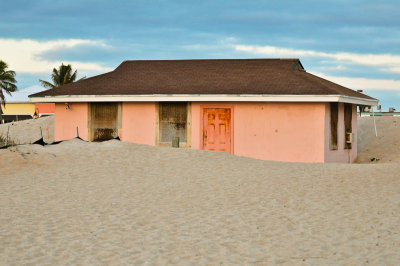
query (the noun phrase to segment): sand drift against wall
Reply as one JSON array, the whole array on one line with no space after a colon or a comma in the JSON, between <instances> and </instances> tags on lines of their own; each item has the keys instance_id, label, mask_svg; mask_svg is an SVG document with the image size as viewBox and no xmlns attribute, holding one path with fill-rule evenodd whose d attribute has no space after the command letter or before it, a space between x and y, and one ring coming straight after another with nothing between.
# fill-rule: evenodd
<instances>
[{"instance_id":1,"label":"sand drift against wall","mask_svg":"<svg viewBox=\"0 0 400 266\"><path fill-rule=\"evenodd\" d=\"M378 133L378 137L375 137L374 125L372 117L362 117L358 119L358 158L356 162L363 163L400 162L400 117L377 117L376 121ZM43 137L45 143L54 143L54 117L45 117L34 120L28 120L4 124L0 124L0 137L4 139L8 136L9 140L16 144L31 144L39 140ZM375 160L370 160L375 158Z\"/></svg>"}]
</instances>

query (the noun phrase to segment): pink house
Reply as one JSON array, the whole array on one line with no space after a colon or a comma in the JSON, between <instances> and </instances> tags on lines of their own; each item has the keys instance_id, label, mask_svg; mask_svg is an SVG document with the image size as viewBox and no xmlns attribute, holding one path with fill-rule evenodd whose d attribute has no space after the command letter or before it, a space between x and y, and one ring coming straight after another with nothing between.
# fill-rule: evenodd
<instances>
[{"instance_id":1,"label":"pink house","mask_svg":"<svg viewBox=\"0 0 400 266\"><path fill-rule=\"evenodd\" d=\"M72 139L79 135L83 140L98 141L119 137L122 141L151 145L168 146L178 137L181 148L203 149L222 151L238 155L267 160L298 162L353 162L357 156L357 106L377 106L378 100L313 75L306 72L298 59L234 59L230 60L185 60L125 61L113 71L49 90L30 95L31 101L37 103L55 103L55 141Z\"/></svg>"}]
</instances>

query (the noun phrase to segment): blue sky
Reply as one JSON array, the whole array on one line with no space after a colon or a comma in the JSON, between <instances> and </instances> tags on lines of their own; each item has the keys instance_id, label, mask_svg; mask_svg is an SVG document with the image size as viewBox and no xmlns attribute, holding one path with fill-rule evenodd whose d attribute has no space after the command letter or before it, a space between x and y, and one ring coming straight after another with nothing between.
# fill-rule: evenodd
<instances>
[{"instance_id":1,"label":"blue sky","mask_svg":"<svg viewBox=\"0 0 400 266\"><path fill-rule=\"evenodd\" d=\"M48 80L53 67L57 67L62 62L72 64L73 68L78 69L79 76L91 76L113 70L124 60L145 59L233 58L300 58L307 71L353 89L363 89L367 94L379 98L384 109L393 106L400 111L400 1L343 1L339 0L333 1L196 1L171 0L167 1L60 1L38 0L34 1L0 0L2 15L0 19L0 59L6 61L17 74L18 85L20 89L39 84L38 79Z\"/></svg>"}]
</instances>

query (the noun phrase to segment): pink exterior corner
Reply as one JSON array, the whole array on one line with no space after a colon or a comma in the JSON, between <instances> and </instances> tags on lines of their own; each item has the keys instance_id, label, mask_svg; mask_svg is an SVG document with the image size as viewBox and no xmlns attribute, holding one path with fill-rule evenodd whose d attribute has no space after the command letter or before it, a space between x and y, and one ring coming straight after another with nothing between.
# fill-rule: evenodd
<instances>
[{"instance_id":1,"label":"pink exterior corner","mask_svg":"<svg viewBox=\"0 0 400 266\"><path fill-rule=\"evenodd\" d=\"M354 136L353 138L352 149L345 149L345 140L344 117L344 104L339 102L338 109L338 146L337 150L330 150L330 105L328 102L326 105L325 120L325 158L324 162L339 163L352 163L356 160L357 156L357 106L352 104L352 129Z\"/></svg>"}]
</instances>

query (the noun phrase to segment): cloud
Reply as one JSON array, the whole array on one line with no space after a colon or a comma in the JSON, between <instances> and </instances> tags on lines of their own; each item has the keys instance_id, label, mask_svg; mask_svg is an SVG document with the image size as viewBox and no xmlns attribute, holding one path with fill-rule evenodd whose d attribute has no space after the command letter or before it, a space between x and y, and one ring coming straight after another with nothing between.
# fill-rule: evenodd
<instances>
[{"instance_id":1,"label":"cloud","mask_svg":"<svg viewBox=\"0 0 400 266\"><path fill-rule=\"evenodd\" d=\"M9 65L9 69L16 71L17 73L37 74L50 73L53 68L64 62L72 65L74 69L78 69L78 73L97 73L109 71L113 69L94 62L82 62L78 60L67 61L55 58L46 58L41 55L47 52L50 53L57 53L57 51L62 51L66 49L71 49L80 45L93 46L91 47L105 46L102 42L90 40L78 39L72 39L49 41L38 41L30 39L24 39L20 40L14 39L5 39L0 38L0 50L5 52L2 55L1 60L5 61Z\"/></svg>"},{"instance_id":2,"label":"cloud","mask_svg":"<svg viewBox=\"0 0 400 266\"><path fill-rule=\"evenodd\" d=\"M326 75L322 73L311 73L313 74L346 87L356 90L360 89L368 91L400 91L400 80L373 79L366 78L348 77L332 76Z\"/></svg>"},{"instance_id":3,"label":"cloud","mask_svg":"<svg viewBox=\"0 0 400 266\"><path fill-rule=\"evenodd\" d=\"M348 68L343 66L344 65L338 65L334 66L325 66L319 67L320 70L335 71L343 71L348 70Z\"/></svg>"},{"instance_id":4,"label":"cloud","mask_svg":"<svg viewBox=\"0 0 400 266\"><path fill-rule=\"evenodd\" d=\"M363 54L343 52L330 53L311 50L302 50L283 48L272 46L241 45L235 45L233 46L236 51L247 52L251 53L265 56L278 57L294 57L298 58L303 57L313 57L333 59L339 63L343 64L350 63L365 66L370 66L379 67L381 71L386 71L394 73L400 73L400 55L384 54Z\"/></svg>"},{"instance_id":5,"label":"cloud","mask_svg":"<svg viewBox=\"0 0 400 266\"><path fill-rule=\"evenodd\" d=\"M181 47L186 50L195 51L203 51L218 50L222 50L226 51L227 49L231 49L233 44L237 42L237 38L230 36L231 37L220 38L215 40L215 39L210 42L199 43L183 45Z\"/></svg>"},{"instance_id":6,"label":"cloud","mask_svg":"<svg viewBox=\"0 0 400 266\"><path fill-rule=\"evenodd\" d=\"M110 46L103 43L98 43L88 42L86 43L80 43L72 46L67 44L63 44L52 49L46 50L41 53L36 55L35 58L39 60L52 61L68 60L72 61L87 62L99 62L109 60L114 58L118 56L117 50Z\"/></svg>"}]
</instances>

